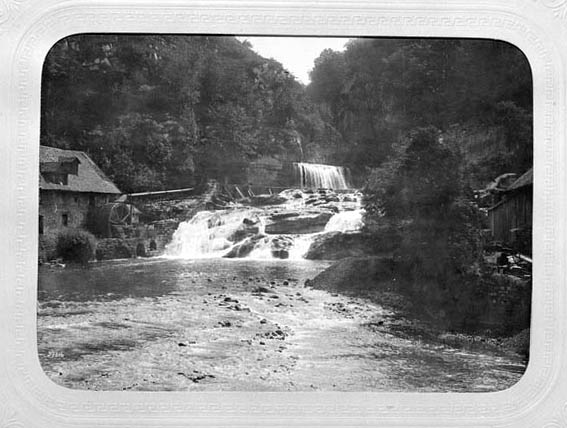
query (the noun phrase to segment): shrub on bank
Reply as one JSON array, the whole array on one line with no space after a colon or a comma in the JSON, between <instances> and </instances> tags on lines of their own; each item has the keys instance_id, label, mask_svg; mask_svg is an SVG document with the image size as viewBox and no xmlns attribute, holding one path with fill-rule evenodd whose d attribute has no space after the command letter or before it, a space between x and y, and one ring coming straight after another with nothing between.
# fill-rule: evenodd
<instances>
[{"instance_id":1,"label":"shrub on bank","mask_svg":"<svg viewBox=\"0 0 567 428\"><path fill-rule=\"evenodd\" d=\"M94 258L97 242L95 237L91 233L81 230L71 229L59 234L57 244L57 251L58 257L62 258L64 261L85 264L90 260Z\"/></svg>"},{"instance_id":2,"label":"shrub on bank","mask_svg":"<svg viewBox=\"0 0 567 428\"><path fill-rule=\"evenodd\" d=\"M44 263L54 259L57 257L57 236L53 235L40 235L38 245L38 252L39 264Z\"/></svg>"}]
</instances>

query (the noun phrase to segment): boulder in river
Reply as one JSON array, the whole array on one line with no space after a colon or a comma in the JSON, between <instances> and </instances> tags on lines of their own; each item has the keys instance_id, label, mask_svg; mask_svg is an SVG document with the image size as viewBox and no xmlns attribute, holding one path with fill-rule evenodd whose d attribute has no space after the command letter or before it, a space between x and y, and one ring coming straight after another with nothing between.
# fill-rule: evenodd
<instances>
[{"instance_id":1,"label":"boulder in river","mask_svg":"<svg viewBox=\"0 0 567 428\"><path fill-rule=\"evenodd\" d=\"M271 239L271 252L273 257L281 259L285 259L289 258L289 250L293 245L294 241L292 237L288 236L279 236Z\"/></svg>"},{"instance_id":2,"label":"boulder in river","mask_svg":"<svg viewBox=\"0 0 567 428\"><path fill-rule=\"evenodd\" d=\"M336 232L331 232L320 235L315 238L304 257L313 260L336 260L348 257L356 257L368 255L386 254L390 253L399 247L402 238L393 230L388 232L384 231L380 234L373 234L361 232L346 233Z\"/></svg>"},{"instance_id":3,"label":"boulder in river","mask_svg":"<svg viewBox=\"0 0 567 428\"><path fill-rule=\"evenodd\" d=\"M249 255L253 251L257 244L259 240L265 237L264 235L257 235L247 238L242 242L234 246L228 253L223 256L225 258L243 258Z\"/></svg>"},{"instance_id":4,"label":"boulder in river","mask_svg":"<svg viewBox=\"0 0 567 428\"><path fill-rule=\"evenodd\" d=\"M261 224L259 218L244 218L242 223L227 239L232 242L237 242L241 241L246 238L256 235L260 232L260 226Z\"/></svg>"},{"instance_id":5,"label":"boulder in river","mask_svg":"<svg viewBox=\"0 0 567 428\"><path fill-rule=\"evenodd\" d=\"M250 202L252 206L274 205L278 205L287 202L287 198L276 194L272 195L257 195L250 198Z\"/></svg>"},{"instance_id":6,"label":"boulder in river","mask_svg":"<svg viewBox=\"0 0 567 428\"><path fill-rule=\"evenodd\" d=\"M297 217L301 215L302 214L298 211L294 210L283 210L281 211L277 211L272 213L269 218L273 221L276 221L292 217Z\"/></svg>"},{"instance_id":7,"label":"boulder in river","mask_svg":"<svg viewBox=\"0 0 567 428\"><path fill-rule=\"evenodd\" d=\"M327 223L332 216L332 213L327 211L323 211L321 212L309 213L298 216L273 220L271 224L266 225L265 230L266 234L302 234L317 233L323 231Z\"/></svg>"},{"instance_id":8,"label":"boulder in river","mask_svg":"<svg viewBox=\"0 0 567 428\"><path fill-rule=\"evenodd\" d=\"M316 276L313 280L309 281L308 285L317 289L321 289L332 292L339 292L347 294L354 294L377 291L391 291L393 285L397 280L397 272L399 269L396 263L393 259L389 258L373 256L365 257L351 257L340 260Z\"/></svg>"}]
</instances>

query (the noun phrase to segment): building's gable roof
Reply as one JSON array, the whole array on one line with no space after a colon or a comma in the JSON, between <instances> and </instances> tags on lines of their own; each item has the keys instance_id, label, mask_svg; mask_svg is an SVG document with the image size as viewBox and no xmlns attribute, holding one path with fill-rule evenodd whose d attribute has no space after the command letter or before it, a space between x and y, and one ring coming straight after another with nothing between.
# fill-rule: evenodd
<instances>
[{"instance_id":1,"label":"building's gable roof","mask_svg":"<svg viewBox=\"0 0 567 428\"><path fill-rule=\"evenodd\" d=\"M511 191L519 189L526 186L533 185L533 168L530 168L528 171L521 176L515 181L507 188L507 191Z\"/></svg>"},{"instance_id":2,"label":"building's gable roof","mask_svg":"<svg viewBox=\"0 0 567 428\"><path fill-rule=\"evenodd\" d=\"M53 190L79 192L115 194L120 194L120 191L106 176L90 158L87 154L81 151L67 150L44 146L40 146L40 163L52 163L59 162L61 158L67 158L75 157L79 162L77 175L71 174L67 175L67 184L54 183L49 181L40 173L39 180L39 188L43 190Z\"/></svg>"}]
</instances>

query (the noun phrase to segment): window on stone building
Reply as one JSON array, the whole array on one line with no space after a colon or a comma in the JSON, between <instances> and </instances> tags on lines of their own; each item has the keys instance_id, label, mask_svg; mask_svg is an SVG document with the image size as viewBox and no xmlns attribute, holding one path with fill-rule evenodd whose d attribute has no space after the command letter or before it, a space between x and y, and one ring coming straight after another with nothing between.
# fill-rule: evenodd
<instances>
[{"instance_id":1,"label":"window on stone building","mask_svg":"<svg viewBox=\"0 0 567 428\"><path fill-rule=\"evenodd\" d=\"M64 226L68 226L69 221L69 217L67 213L63 213L65 214L62 214L62 225Z\"/></svg>"}]
</instances>

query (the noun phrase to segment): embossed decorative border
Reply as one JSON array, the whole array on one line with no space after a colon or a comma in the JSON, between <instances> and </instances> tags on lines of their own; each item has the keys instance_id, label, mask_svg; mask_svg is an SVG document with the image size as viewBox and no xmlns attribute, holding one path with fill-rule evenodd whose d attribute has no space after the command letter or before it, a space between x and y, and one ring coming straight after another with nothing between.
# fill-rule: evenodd
<instances>
[{"instance_id":1,"label":"embossed decorative border","mask_svg":"<svg viewBox=\"0 0 567 428\"><path fill-rule=\"evenodd\" d=\"M566 322L565 262L566 222L565 140L566 118L567 0L451 0L436 4L428 0L396 1L354 1L318 0L275 2L266 0L212 1L88 0L0 0L0 101L0 204L3 223L0 234L0 428L92 426L118 427L141 426L402 426L567 427ZM43 373L38 363L36 343L37 225L37 176L41 69L47 50L60 38L78 32L135 32L410 36L484 37L506 40L522 49L529 59L534 73L535 190L534 217L534 284L531 359L528 370L520 382L504 392L481 394L319 393L156 393L72 391L53 384Z\"/></svg>"},{"instance_id":2,"label":"embossed decorative border","mask_svg":"<svg viewBox=\"0 0 567 428\"><path fill-rule=\"evenodd\" d=\"M559 18L567 20L567 0L532 0L537 3L541 1L544 6L552 10L555 16Z\"/></svg>"}]
</instances>

